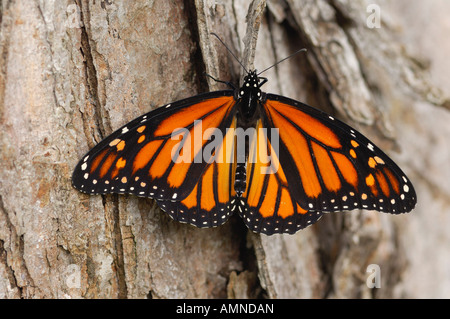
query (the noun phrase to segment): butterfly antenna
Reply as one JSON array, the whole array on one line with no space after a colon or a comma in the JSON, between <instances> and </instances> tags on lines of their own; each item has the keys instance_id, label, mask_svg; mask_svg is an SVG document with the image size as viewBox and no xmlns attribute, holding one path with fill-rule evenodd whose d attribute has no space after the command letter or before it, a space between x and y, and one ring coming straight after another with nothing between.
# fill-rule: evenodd
<instances>
[{"instance_id":1,"label":"butterfly antenna","mask_svg":"<svg viewBox=\"0 0 450 319\"><path fill-rule=\"evenodd\" d=\"M272 65L262 71L257 74L258 76L264 72L270 69L284 61L288 59L301 52L305 52L308 50L305 48L303 48L286 57Z\"/></svg>"},{"instance_id":2,"label":"butterfly antenna","mask_svg":"<svg viewBox=\"0 0 450 319\"><path fill-rule=\"evenodd\" d=\"M231 50L222 40L216 33L211 32L210 34L216 37L222 44L227 50L235 59L242 67L246 73L249 73L242 63Z\"/></svg>"}]
</instances>

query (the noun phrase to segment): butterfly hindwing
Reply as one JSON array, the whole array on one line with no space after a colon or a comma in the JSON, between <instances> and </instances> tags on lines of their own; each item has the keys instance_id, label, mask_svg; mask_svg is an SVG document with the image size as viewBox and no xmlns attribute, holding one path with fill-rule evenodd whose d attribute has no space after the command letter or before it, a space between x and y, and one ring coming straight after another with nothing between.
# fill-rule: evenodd
<instances>
[{"instance_id":1,"label":"butterfly hindwing","mask_svg":"<svg viewBox=\"0 0 450 319\"><path fill-rule=\"evenodd\" d=\"M227 128L223 133L223 137L219 142L213 152L213 157L208 160L203 172L189 195L181 200L173 200L169 201L158 200L158 205L165 211L175 220L185 223L189 223L198 227L213 227L220 226L228 220L232 213L233 197L237 194L234 190L234 184L236 168L235 154L236 152L236 141L234 137L234 131L236 128L236 118L232 117L231 123L227 123Z\"/></svg>"},{"instance_id":2,"label":"butterfly hindwing","mask_svg":"<svg viewBox=\"0 0 450 319\"><path fill-rule=\"evenodd\" d=\"M235 211L239 213L250 230L263 233L269 235L276 233L293 233L314 223L321 217L322 212L313 212L303 209L292 196L292 191L295 186L288 183L284 166L279 160L277 148L275 144L277 137L271 136L273 132L273 127L269 128L264 128L261 120L256 123L256 129L250 139L246 175L247 173L246 190L241 196L234 199L232 203Z\"/></svg>"}]
</instances>

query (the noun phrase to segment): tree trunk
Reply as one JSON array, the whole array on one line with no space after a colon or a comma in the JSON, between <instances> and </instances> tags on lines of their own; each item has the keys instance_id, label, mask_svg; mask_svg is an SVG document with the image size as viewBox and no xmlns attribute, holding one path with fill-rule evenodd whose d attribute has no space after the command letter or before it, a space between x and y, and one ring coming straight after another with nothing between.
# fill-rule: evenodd
<instances>
[{"instance_id":1,"label":"tree trunk","mask_svg":"<svg viewBox=\"0 0 450 319\"><path fill-rule=\"evenodd\" d=\"M6 0L1 3L0 108L1 141L0 196L0 298L256 298L313 298L450 297L449 252L450 148L448 85L450 41L445 42L450 31L443 8L450 9L450 3L440 0L425 4L420 1L377 1L311 0L247 1L124 1L116 0L34 1ZM238 215L219 228L199 229L172 221L152 200L123 195L91 196L80 193L71 187L71 174L78 160L101 139L137 116L166 103L223 87L205 76L204 72L222 80L239 83L241 67L209 32L216 32L245 65L263 69L303 47L309 49L263 73L269 80L263 90L297 99L326 111L354 126L383 148L404 170L416 187L419 205L412 213L399 216L362 211L326 215L316 224L293 235L265 236L249 232Z\"/></svg>"}]
</instances>

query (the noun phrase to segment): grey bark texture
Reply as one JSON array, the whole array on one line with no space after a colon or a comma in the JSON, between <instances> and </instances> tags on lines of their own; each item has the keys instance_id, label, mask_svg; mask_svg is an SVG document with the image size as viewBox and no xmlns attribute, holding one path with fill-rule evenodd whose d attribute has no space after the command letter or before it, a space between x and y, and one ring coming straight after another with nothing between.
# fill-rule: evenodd
<instances>
[{"instance_id":1,"label":"grey bark texture","mask_svg":"<svg viewBox=\"0 0 450 319\"><path fill-rule=\"evenodd\" d=\"M95 0L49 1L3 0L1 4L0 57L0 298L404 298L450 298L450 164L450 101L449 25L446 14L450 9L449 1L328 0L208 1ZM216 32L247 67L254 66L261 70L304 46L308 50L276 66L263 74L270 79L263 90L300 100L330 113L360 130L387 152L411 178L418 195L418 206L412 213L399 216L363 211L328 214L316 224L293 235L264 236L249 232L237 215L218 229L199 229L173 221L150 199L114 195L90 197L71 188L71 174L78 160L101 139L132 119L161 105L202 92L224 88L202 73L239 84L241 67L209 32ZM371 287L376 280L380 288Z\"/></svg>"}]
</instances>

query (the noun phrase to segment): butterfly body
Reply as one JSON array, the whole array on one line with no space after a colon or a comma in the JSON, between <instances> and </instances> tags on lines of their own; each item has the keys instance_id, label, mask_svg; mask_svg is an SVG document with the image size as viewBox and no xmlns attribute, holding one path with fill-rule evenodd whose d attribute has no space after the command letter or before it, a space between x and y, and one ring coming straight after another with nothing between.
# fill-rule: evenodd
<instances>
[{"instance_id":1,"label":"butterfly body","mask_svg":"<svg viewBox=\"0 0 450 319\"><path fill-rule=\"evenodd\" d=\"M256 71L257 70L250 71L248 75L244 77L244 84L240 89L235 92L235 96L237 96L238 105L238 109L242 116L242 120L247 123L255 124L256 116L259 112L260 102L262 100L263 96L262 92L260 88L265 82L265 78L258 78ZM263 82L260 82L260 79L263 79Z\"/></svg>"},{"instance_id":2,"label":"butterfly body","mask_svg":"<svg viewBox=\"0 0 450 319\"><path fill-rule=\"evenodd\" d=\"M261 87L267 80L250 70L239 89L219 91L202 94L163 106L130 122L103 140L84 156L75 169L72 180L75 189L90 194L127 193L155 199L159 206L174 219L200 227L214 227L223 224L234 213L238 213L252 231L268 234L281 233L293 233L315 222L326 212L356 209L368 209L397 214L408 212L415 206L416 196L412 185L400 168L385 154L360 133L329 115L302 103L282 96L262 92Z\"/></svg>"}]
</instances>

